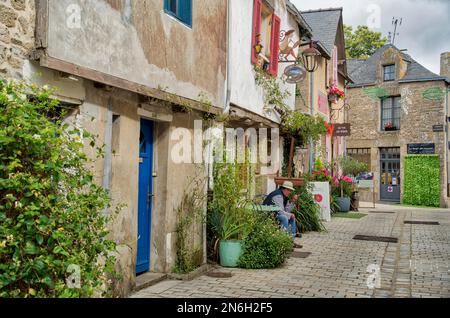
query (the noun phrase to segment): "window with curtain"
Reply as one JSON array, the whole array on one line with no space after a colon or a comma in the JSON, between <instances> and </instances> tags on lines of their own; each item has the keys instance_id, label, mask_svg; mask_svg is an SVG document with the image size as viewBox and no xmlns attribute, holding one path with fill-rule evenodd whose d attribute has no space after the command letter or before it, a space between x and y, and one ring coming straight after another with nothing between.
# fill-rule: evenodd
<instances>
[{"instance_id":1,"label":"window with curtain","mask_svg":"<svg viewBox=\"0 0 450 318\"><path fill-rule=\"evenodd\" d=\"M401 111L401 107L400 103L401 99L400 97L391 97L382 99L381 104L381 131L393 131L400 130Z\"/></svg>"}]
</instances>

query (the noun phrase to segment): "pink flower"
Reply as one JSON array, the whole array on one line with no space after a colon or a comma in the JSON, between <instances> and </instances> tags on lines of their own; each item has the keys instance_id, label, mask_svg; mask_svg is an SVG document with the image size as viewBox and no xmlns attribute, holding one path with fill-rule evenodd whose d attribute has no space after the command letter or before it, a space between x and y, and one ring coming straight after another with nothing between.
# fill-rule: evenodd
<instances>
[{"instance_id":1,"label":"pink flower","mask_svg":"<svg viewBox=\"0 0 450 318\"><path fill-rule=\"evenodd\" d=\"M341 178L341 182L342 181L349 183L353 183L353 180L348 176L344 176Z\"/></svg>"}]
</instances>

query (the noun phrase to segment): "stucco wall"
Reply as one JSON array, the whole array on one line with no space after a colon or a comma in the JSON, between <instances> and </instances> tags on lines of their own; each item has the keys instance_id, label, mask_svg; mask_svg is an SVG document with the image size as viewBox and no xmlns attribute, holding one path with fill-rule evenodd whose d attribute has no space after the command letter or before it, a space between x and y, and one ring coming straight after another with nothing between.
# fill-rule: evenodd
<instances>
[{"instance_id":1,"label":"stucco wall","mask_svg":"<svg viewBox=\"0 0 450 318\"><path fill-rule=\"evenodd\" d=\"M226 0L197 0L193 7L193 27L189 28L164 12L163 1L156 0L138 1L115 1L49 0L48 31L48 55L57 59L143 85L151 88L155 88L194 100L200 100L199 94L203 95L216 106L222 107L224 103L226 70ZM76 19L77 11L67 11L70 8L80 8L79 24Z\"/></svg>"},{"instance_id":2,"label":"stucco wall","mask_svg":"<svg viewBox=\"0 0 450 318\"><path fill-rule=\"evenodd\" d=\"M253 1L247 1L231 2L231 37L230 41L231 45L231 54L230 58L231 66L231 84L232 86L231 103L243 108L247 109L264 117L269 118L275 121L279 121L279 117L271 112L264 112L264 100L263 89L255 83L254 67L251 63L252 25L253 21ZM294 19L287 11L284 1L274 0L275 12L281 19L281 29L286 31L293 29L296 31L292 41L296 42L299 38L298 24ZM282 90L287 90L290 94L289 98L285 101L293 110L295 106L295 84L285 84L280 81L280 86ZM279 63L278 77L281 78L284 73L284 69L291 64L287 63Z\"/></svg>"}]
</instances>

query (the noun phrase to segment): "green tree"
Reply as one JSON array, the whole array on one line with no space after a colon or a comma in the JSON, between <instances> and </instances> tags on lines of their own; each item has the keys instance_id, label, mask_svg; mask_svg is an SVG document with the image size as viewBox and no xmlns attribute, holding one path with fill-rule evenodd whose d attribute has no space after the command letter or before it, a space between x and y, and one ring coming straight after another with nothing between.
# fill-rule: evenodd
<instances>
[{"instance_id":1,"label":"green tree","mask_svg":"<svg viewBox=\"0 0 450 318\"><path fill-rule=\"evenodd\" d=\"M388 41L386 37L382 37L382 33L372 31L366 26L359 25L356 30L353 30L352 26L344 25L345 38L346 44L346 50L347 58L352 58L365 59L371 56L378 49L387 43Z\"/></svg>"},{"instance_id":2,"label":"green tree","mask_svg":"<svg viewBox=\"0 0 450 318\"><path fill-rule=\"evenodd\" d=\"M93 175L88 167L92 162L85 156L83 138L95 148L95 138L86 132L82 133L63 122L64 112L56 100L50 98L52 91L14 82L7 82L0 80L0 297L78 297L109 296L109 273L114 274L114 259L115 243L107 239L109 232L107 226L108 218L102 215L101 211L109 205L108 192L94 182Z\"/></svg>"}]
</instances>

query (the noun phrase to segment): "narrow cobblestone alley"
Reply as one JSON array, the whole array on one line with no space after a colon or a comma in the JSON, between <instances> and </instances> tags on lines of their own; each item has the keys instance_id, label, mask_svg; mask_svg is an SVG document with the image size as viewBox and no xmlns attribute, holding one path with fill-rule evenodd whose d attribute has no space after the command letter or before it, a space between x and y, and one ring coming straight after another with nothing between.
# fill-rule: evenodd
<instances>
[{"instance_id":1,"label":"narrow cobblestone alley","mask_svg":"<svg viewBox=\"0 0 450 318\"><path fill-rule=\"evenodd\" d=\"M153 298L166 297L174 298L221 297L269 298L274 297L336 297L340 298L403 297L450 297L450 211L439 209L422 209L383 205L373 209L361 209L367 216L361 219L334 218L326 224L328 231L324 233L311 233L304 235L300 242L305 246L301 251L313 253L305 259L291 257L283 267L275 270L261 270L219 269L232 272L232 278L213 278L205 275L190 281L178 281L168 280L138 292L131 297ZM366 235L398 238L398 243L390 243L353 240L354 235ZM405 221L417 221L438 222L440 225L422 224L405 224Z\"/></svg>"}]
</instances>

